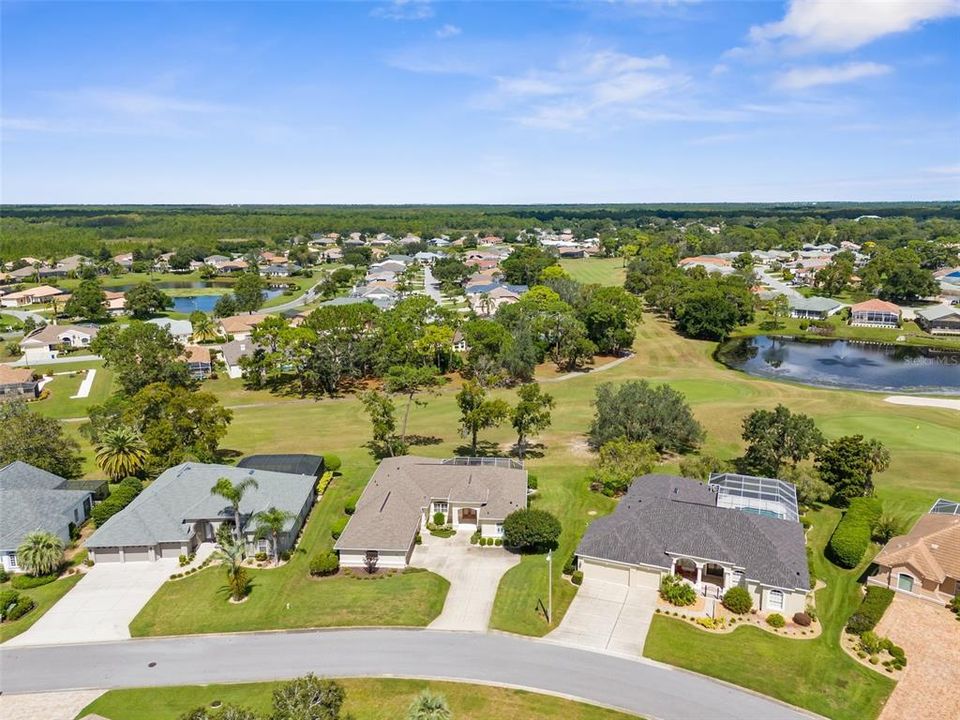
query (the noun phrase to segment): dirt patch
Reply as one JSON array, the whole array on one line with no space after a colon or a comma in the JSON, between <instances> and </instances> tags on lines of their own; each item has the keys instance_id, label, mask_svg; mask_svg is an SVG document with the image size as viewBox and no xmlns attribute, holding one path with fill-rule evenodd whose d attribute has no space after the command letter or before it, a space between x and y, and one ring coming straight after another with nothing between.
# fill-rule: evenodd
<instances>
[{"instance_id":1,"label":"dirt patch","mask_svg":"<svg viewBox=\"0 0 960 720\"><path fill-rule=\"evenodd\" d=\"M905 649L907 664L900 679L878 720L940 720L960 717L960 695L955 691L960 685L960 625L946 608L930 602L897 595L876 629L877 634L888 638Z\"/></svg>"},{"instance_id":2,"label":"dirt patch","mask_svg":"<svg viewBox=\"0 0 960 720\"><path fill-rule=\"evenodd\" d=\"M568 447L572 455L576 457L593 459L595 454L590 447L586 439L578 438L569 442Z\"/></svg>"}]
</instances>

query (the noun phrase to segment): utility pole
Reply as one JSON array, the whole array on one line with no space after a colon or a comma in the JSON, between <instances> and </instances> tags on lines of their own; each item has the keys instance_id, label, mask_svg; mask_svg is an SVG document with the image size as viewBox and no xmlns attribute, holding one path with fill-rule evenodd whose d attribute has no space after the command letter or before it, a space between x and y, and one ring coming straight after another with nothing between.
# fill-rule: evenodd
<instances>
[{"instance_id":1,"label":"utility pole","mask_svg":"<svg viewBox=\"0 0 960 720\"><path fill-rule=\"evenodd\" d=\"M550 550L547 555L548 573L548 612L547 616L548 624L552 623L552 550Z\"/></svg>"}]
</instances>

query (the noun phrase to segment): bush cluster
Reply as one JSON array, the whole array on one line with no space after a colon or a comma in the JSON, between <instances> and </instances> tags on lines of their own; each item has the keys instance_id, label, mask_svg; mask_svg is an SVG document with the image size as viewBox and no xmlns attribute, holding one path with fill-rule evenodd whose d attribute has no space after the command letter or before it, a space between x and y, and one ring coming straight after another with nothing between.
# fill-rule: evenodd
<instances>
[{"instance_id":1,"label":"bush cluster","mask_svg":"<svg viewBox=\"0 0 960 720\"><path fill-rule=\"evenodd\" d=\"M336 553L331 552L327 552L318 555L311 560L309 570L311 575L318 576L329 576L337 573L339 569L339 559Z\"/></svg>"},{"instance_id":2,"label":"bush cluster","mask_svg":"<svg viewBox=\"0 0 960 720\"><path fill-rule=\"evenodd\" d=\"M344 513L347 515L353 515L356 510L356 505L358 500L358 496L353 496L347 500L344 506Z\"/></svg>"},{"instance_id":3,"label":"bush cluster","mask_svg":"<svg viewBox=\"0 0 960 720\"><path fill-rule=\"evenodd\" d=\"M21 590L25 590L34 588L49 584L56 580L58 576L57 572L47 575L33 576L25 574L20 574L14 575L11 581L11 586L16 589Z\"/></svg>"},{"instance_id":4,"label":"bush cluster","mask_svg":"<svg viewBox=\"0 0 960 720\"><path fill-rule=\"evenodd\" d=\"M481 532L478 530L471 535L470 539L470 543L473 545L477 545L481 537Z\"/></svg>"},{"instance_id":5,"label":"bush cluster","mask_svg":"<svg viewBox=\"0 0 960 720\"><path fill-rule=\"evenodd\" d=\"M574 570L570 577L570 581L575 585L583 585L583 570Z\"/></svg>"},{"instance_id":6,"label":"bush cluster","mask_svg":"<svg viewBox=\"0 0 960 720\"><path fill-rule=\"evenodd\" d=\"M523 551L541 551L556 548L561 531L561 526L559 520L549 512L533 508L523 508L510 513L505 519L503 525L504 536L503 541L507 546L519 549Z\"/></svg>"},{"instance_id":7,"label":"bush cluster","mask_svg":"<svg viewBox=\"0 0 960 720\"><path fill-rule=\"evenodd\" d=\"M26 595L21 594L14 590L5 590L0 592L0 621L13 621L18 619L34 608L35 604L32 598Z\"/></svg>"},{"instance_id":8,"label":"bush cluster","mask_svg":"<svg viewBox=\"0 0 960 720\"><path fill-rule=\"evenodd\" d=\"M128 477L123 479L104 501L95 505L90 515L98 527L102 526L108 519L126 507L142 491L142 484L140 480L134 477Z\"/></svg>"},{"instance_id":9,"label":"bush cluster","mask_svg":"<svg viewBox=\"0 0 960 720\"><path fill-rule=\"evenodd\" d=\"M878 624L887 608L891 603L894 597L894 591L887 588L875 586L868 586L864 597L859 607L849 619L846 628L848 633L859 635L872 630Z\"/></svg>"},{"instance_id":10,"label":"bush cluster","mask_svg":"<svg viewBox=\"0 0 960 720\"><path fill-rule=\"evenodd\" d=\"M748 591L742 587L731 587L724 595L722 599L723 606L732 612L739 614L744 614L749 613L753 606L752 599Z\"/></svg>"},{"instance_id":11,"label":"bush cluster","mask_svg":"<svg viewBox=\"0 0 960 720\"><path fill-rule=\"evenodd\" d=\"M326 491L330 484L333 478L333 472L329 471L326 471L319 480L317 484L317 495L323 495Z\"/></svg>"},{"instance_id":12,"label":"bush cluster","mask_svg":"<svg viewBox=\"0 0 960 720\"><path fill-rule=\"evenodd\" d=\"M854 498L848 509L834 531L827 546L828 556L838 566L850 569L856 567L860 562L871 541L874 527L879 520L882 510L879 500L875 498Z\"/></svg>"},{"instance_id":13,"label":"bush cluster","mask_svg":"<svg viewBox=\"0 0 960 720\"><path fill-rule=\"evenodd\" d=\"M527 485L528 489L535 490L538 488L538 479L536 475L528 473L527 481Z\"/></svg>"},{"instance_id":14,"label":"bush cluster","mask_svg":"<svg viewBox=\"0 0 960 720\"><path fill-rule=\"evenodd\" d=\"M661 597L672 605L680 607L692 605L696 602L696 594L694 588L677 575L667 575L662 578L659 590Z\"/></svg>"},{"instance_id":15,"label":"bush cluster","mask_svg":"<svg viewBox=\"0 0 960 720\"><path fill-rule=\"evenodd\" d=\"M766 622L772 627L778 629L785 627L786 622L784 617L778 613L773 613L766 618Z\"/></svg>"},{"instance_id":16,"label":"bush cluster","mask_svg":"<svg viewBox=\"0 0 960 720\"><path fill-rule=\"evenodd\" d=\"M325 470L331 472L331 473L339 470L342 464L339 456L332 454L324 454L323 456Z\"/></svg>"}]
</instances>

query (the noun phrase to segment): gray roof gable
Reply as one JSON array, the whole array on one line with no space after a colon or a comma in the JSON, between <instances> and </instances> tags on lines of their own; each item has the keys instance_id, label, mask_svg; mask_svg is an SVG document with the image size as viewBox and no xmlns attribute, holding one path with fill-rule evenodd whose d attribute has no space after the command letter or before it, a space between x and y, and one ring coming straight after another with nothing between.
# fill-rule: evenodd
<instances>
[{"instance_id":1,"label":"gray roof gable","mask_svg":"<svg viewBox=\"0 0 960 720\"><path fill-rule=\"evenodd\" d=\"M792 521L764 517L740 510L717 507L714 493L697 480L656 474L639 477L635 480L613 514L596 520L588 528L576 553L580 555L630 564L640 564L670 569L673 556L680 555L731 564L744 570L746 577L766 585L789 589L808 587L809 580L802 525Z\"/></svg>"},{"instance_id":2,"label":"gray roof gable","mask_svg":"<svg viewBox=\"0 0 960 720\"><path fill-rule=\"evenodd\" d=\"M254 514L274 505L297 516L314 490L316 477L248 469L212 464L185 463L168 469L146 488L123 510L112 517L90 537L86 544L90 547L108 547L128 545L148 545L163 542L179 542L190 536L192 521L207 519L211 520L232 518L232 510L224 499L211 493L211 489L219 478L226 477L235 484L247 477L253 477L260 487L248 490L240 504L241 523L245 525ZM291 518L288 527L295 523Z\"/></svg>"},{"instance_id":3,"label":"gray roof gable","mask_svg":"<svg viewBox=\"0 0 960 720\"><path fill-rule=\"evenodd\" d=\"M10 463L0 469L0 490L25 489L57 489L66 485L66 479L42 469L18 460Z\"/></svg>"},{"instance_id":4,"label":"gray roof gable","mask_svg":"<svg viewBox=\"0 0 960 720\"><path fill-rule=\"evenodd\" d=\"M65 479L21 461L15 461L0 469L0 550L15 550L27 533L39 530L63 536L67 527L73 520L73 509L92 494L88 491L63 489L67 483Z\"/></svg>"}]
</instances>

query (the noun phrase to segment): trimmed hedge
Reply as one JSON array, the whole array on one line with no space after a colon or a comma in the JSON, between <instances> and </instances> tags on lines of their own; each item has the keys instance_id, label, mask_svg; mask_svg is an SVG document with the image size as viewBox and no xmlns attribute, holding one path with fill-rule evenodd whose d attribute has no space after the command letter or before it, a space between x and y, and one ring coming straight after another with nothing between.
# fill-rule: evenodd
<instances>
[{"instance_id":1,"label":"trimmed hedge","mask_svg":"<svg viewBox=\"0 0 960 720\"><path fill-rule=\"evenodd\" d=\"M572 573L571 577L571 581L573 584L578 586L582 584L583 580L583 571L577 570Z\"/></svg>"},{"instance_id":2,"label":"trimmed hedge","mask_svg":"<svg viewBox=\"0 0 960 720\"><path fill-rule=\"evenodd\" d=\"M344 506L344 513L348 515L353 515L356 509L356 505L358 500L358 496L353 496L347 500Z\"/></svg>"},{"instance_id":3,"label":"trimmed hedge","mask_svg":"<svg viewBox=\"0 0 960 720\"><path fill-rule=\"evenodd\" d=\"M24 574L18 574L14 575L11 581L11 586L16 589L21 590L25 590L34 588L49 584L56 580L58 576L56 573L47 575L35 576Z\"/></svg>"},{"instance_id":4,"label":"trimmed hedge","mask_svg":"<svg viewBox=\"0 0 960 720\"><path fill-rule=\"evenodd\" d=\"M849 618L846 629L851 634L860 635L865 632L872 631L881 619L885 611L893 600L895 592L891 589L877 586L867 586L864 598L855 613Z\"/></svg>"},{"instance_id":5,"label":"trimmed hedge","mask_svg":"<svg viewBox=\"0 0 960 720\"><path fill-rule=\"evenodd\" d=\"M334 552L327 552L319 555L312 559L310 563L310 574L316 576L327 576L335 574L339 569L339 558Z\"/></svg>"},{"instance_id":6,"label":"trimmed hedge","mask_svg":"<svg viewBox=\"0 0 960 720\"><path fill-rule=\"evenodd\" d=\"M753 601L748 591L742 587L731 587L724 595L722 599L723 606L732 612L743 615L751 611L753 605Z\"/></svg>"},{"instance_id":7,"label":"trimmed hedge","mask_svg":"<svg viewBox=\"0 0 960 720\"><path fill-rule=\"evenodd\" d=\"M834 564L847 569L855 568L860 562L871 541L873 528L879 520L882 510L880 502L877 498L855 498L838 524L827 545L827 556Z\"/></svg>"},{"instance_id":8,"label":"trimmed hedge","mask_svg":"<svg viewBox=\"0 0 960 720\"><path fill-rule=\"evenodd\" d=\"M94 506L91 515L97 527L101 527L108 519L126 507L142 491L142 483L137 478L127 477L112 491L106 500Z\"/></svg>"},{"instance_id":9,"label":"trimmed hedge","mask_svg":"<svg viewBox=\"0 0 960 720\"><path fill-rule=\"evenodd\" d=\"M324 463L324 467L326 471L334 472L340 469L341 465L342 465L341 460L336 454L324 454L323 456Z\"/></svg>"},{"instance_id":10,"label":"trimmed hedge","mask_svg":"<svg viewBox=\"0 0 960 720\"><path fill-rule=\"evenodd\" d=\"M510 513L505 519L503 525L503 542L506 546L526 551L539 552L556 548L561 532L561 525L558 519L547 511L533 508L523 508Z\"/></svg>"}]
</instances>

